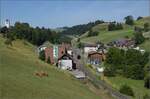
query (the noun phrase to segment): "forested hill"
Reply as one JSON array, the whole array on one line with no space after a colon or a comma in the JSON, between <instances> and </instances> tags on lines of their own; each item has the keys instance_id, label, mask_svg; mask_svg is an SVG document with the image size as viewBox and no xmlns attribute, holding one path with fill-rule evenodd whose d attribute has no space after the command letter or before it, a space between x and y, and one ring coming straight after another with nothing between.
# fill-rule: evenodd
<instances>
[{"instance_id":1,"label":"forested hill","mask_svg":"<svg viewBox=\"0 0 150 99\"><path fill-rule=\"evenodd\" d=\"M60 33L64 35L81 35L85 33L87 31L88 31L93 27L99 24L101 24L105 22L102 20L98 20L94 22L90 22L86 24L74 25L76 26L69 27L63 31L61 32Z\"/></svg>"}]
</instances>

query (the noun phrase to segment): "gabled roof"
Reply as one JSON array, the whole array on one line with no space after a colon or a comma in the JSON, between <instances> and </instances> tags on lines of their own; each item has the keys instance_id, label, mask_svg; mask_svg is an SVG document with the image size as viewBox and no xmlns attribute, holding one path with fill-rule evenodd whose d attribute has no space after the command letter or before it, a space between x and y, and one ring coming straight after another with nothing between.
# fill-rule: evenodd
<instances>
[{"instance_id":1,"label":"gabled roof","mask_svg":"<svg viewBox=\"0 0 150 99\"><path fill-rule=\"evenodd\" d=\"M53 46L49 41L45 41L42 45L38 46L39 48L42 47L52 47Z\"/></svg>"},{"instance_id":2,"label":"gabled roof","mask_svg":"<svg viewBox=\"0 0 150 99\"><path fill-rule=\"evenodd\" d=\"M60 60L64 57L68 57L69 59L73 60L73 57L70 55L66 53L65 54L58 58L58 60Z\"/></svg>"},{"instance_id":3,"label":"gabled roof","mask_svg":"<svg viewBox=\"0 0 150 99\"><path fill-rule=\"evenodd\" d=\"M88 53L88 56L94 54L98 54L102 55L102 53L94 51L92 51Z\"/></svg>"}]
</instances>

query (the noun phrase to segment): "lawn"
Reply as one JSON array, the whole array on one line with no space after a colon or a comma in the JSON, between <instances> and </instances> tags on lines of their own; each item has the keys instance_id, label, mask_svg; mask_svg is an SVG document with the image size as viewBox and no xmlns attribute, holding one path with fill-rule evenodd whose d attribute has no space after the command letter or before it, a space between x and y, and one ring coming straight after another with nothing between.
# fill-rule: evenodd
<instances>
[{"instance_id":1,"label":"lawn","mask_svg":"<svg viewBox=\"0 0 150 99\"><path fill-rule=\"evenodd\" d=\"M129 79L122 77L119 76L115 77L107 77L106 79L107 83L108 83L114 87L115 88L119 90L119 89L122 84L126 84L130 86L131 86L135 94L135 99L142 99L143 95L147 94L146 93L150 95L150 89L148 89L144 88L144 81L142 80L137 80Z\"/></svg>"},{"instance_id":2,"label":"lawn","mask_svg":"<svg viewBox=\"0 0 150 99\"><path fill-rule=\"evenodd\" d=\"M35 52L35 47L28 43L23 41L18 40L14 42L12 47L8 47L4 44L4 40L1 36L0 39L0 74L1 72L0 79L0 99L101 99L99 95L97 95L90 90L89 89L86 85L80 82L73 77L67 72L58 70L58 69L51 65L49 65L39 60ZM43 77L41 78L36 76L35 73L37 71L43 71L48 73L48 77Z\"/></svg>"}]
</instances>

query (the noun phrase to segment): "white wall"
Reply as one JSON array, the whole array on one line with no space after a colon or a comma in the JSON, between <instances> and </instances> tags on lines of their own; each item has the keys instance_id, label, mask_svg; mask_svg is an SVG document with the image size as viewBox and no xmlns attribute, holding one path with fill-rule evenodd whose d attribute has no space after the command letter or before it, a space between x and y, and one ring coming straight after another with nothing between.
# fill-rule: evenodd
<instances>
[{"instance_id":1,"label":"white wall","mask_svg":"<svg viewBox=\"0 0 150 99\"><path fill-rule=\"evenodd\" d=\"M60 63L58 67L64 70L68 70L66 69L72 70L72 65L73 67L72 60L60 60Z\"/></svg>"}]
</instances>

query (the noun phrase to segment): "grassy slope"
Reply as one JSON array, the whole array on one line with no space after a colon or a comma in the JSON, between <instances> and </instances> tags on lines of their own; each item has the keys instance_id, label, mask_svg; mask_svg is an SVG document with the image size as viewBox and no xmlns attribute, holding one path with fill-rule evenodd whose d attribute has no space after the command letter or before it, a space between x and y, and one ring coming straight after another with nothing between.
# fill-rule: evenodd
<instances>
[{"instance_id":1,"label":"grassy slope","mask_svg":"<svg viewBox=\"0 0 150 99\"><path fill-rule=\"evenodd\" d=\"M135 25L141 27L145 26L144 25L144 23L149 23L150 25L150 16L148 17L144 17L144 18L137 21L135 21Z\"/></svg>"},{"instance_id":2,"label":"grassy slope","mask_svg":"<svg viewBox=\"0 0 150 99\"><path fill-rule=\"evenodd\" d=\"M99 32L99 35L97 36L89 37L81 39L82 42L95 43L97 41L101 41L105 43L107 43L113 40L120 39L120 38L124 38L125 36L129 36L129 37L133 36L133 30L131 29L125 29L125 30L111 31L107 32L109 31L105 31Z\"/></svg>"},{"instance_id":3,"label":"grassy slope","mask_svg":"<svg viewBox=\"0 0 150 99\"><path fill-rule=\"evenodd\" d=\"M13 47L9 47L9 48L4 45L4 40L1 36L0 39L0 71L1 75L0 84L0 98L3 99L101 99L96 95L89 90L86 85L82 84L67 73L62 71L60 71L53 67L39 60L34 52L34 47L31 45L27 43L27 45L24 45L22 41L17 41L13 42ZM34 75L35 71L42 71L40 70L48 72L48 77L39 78Z\"/></svg>"},{"instance_id":4,"label":"grassy slope","mask_svg":"<svg viewBox=\"0 0 150 99\"><path fill-rule=\"evenodd\" d=\"M129 79L122 77L117 77L119 76L115 77L109 77L105 80L115 88L119 90L119 89L122 84L126 84L132 87L133 90L135 94L135 99L138 99L140 96L140 99L142 99L143 95L147 94L146 93L150 95L150 90L145 88L144 87L144 81L142 80L137 80Z\"/></svg>"},{"instance_id":5,"label":"grassy slope","mask_svg":"<svg viewBox=\"0 0 150 99\"><path fill-rule=\"evenodd\" d=\"M93 26L93 31L98 31L99 33L99 35L97 36L90 37L86 37L87 33L82 35L85 35L81 37L81 41L83 42L94 43L98 41L103 41L101 42L107 43L113 40L120 39L120 38L124 38L126 36L132 37L133 35L133 28L127 25L124 25L124 29L123 30L109 31L107 30L108 24L100 24L98 25L94 27Z\"/></svg>"},{"instance_id":6,"label":"grassy slope","mask_svg":"<svg viewBox=\"0 0 150 99\"><path fill-rule=\"evenodd\" d=\"M87 35L87 33L86 33L81 36L81 40L82 42L95 43L97 41L101 41L105 43L109 42L116 39L124 38L126 36L132 37L133 35L134 30L133 27L129 26L124 24L123 27L124 25L124 29L122 30L111 31L107 31L108 24L106 23L104 24L100 24L94 27L93 26L93 31L98 31L99 33L99 35L97 36L90 37L86 37ZM143 27L144 23L148 22L150 25L150 17L146 17L142 19L141 20L135 21L135 26L138 26Z\"/></svg>"}]
</instances>

